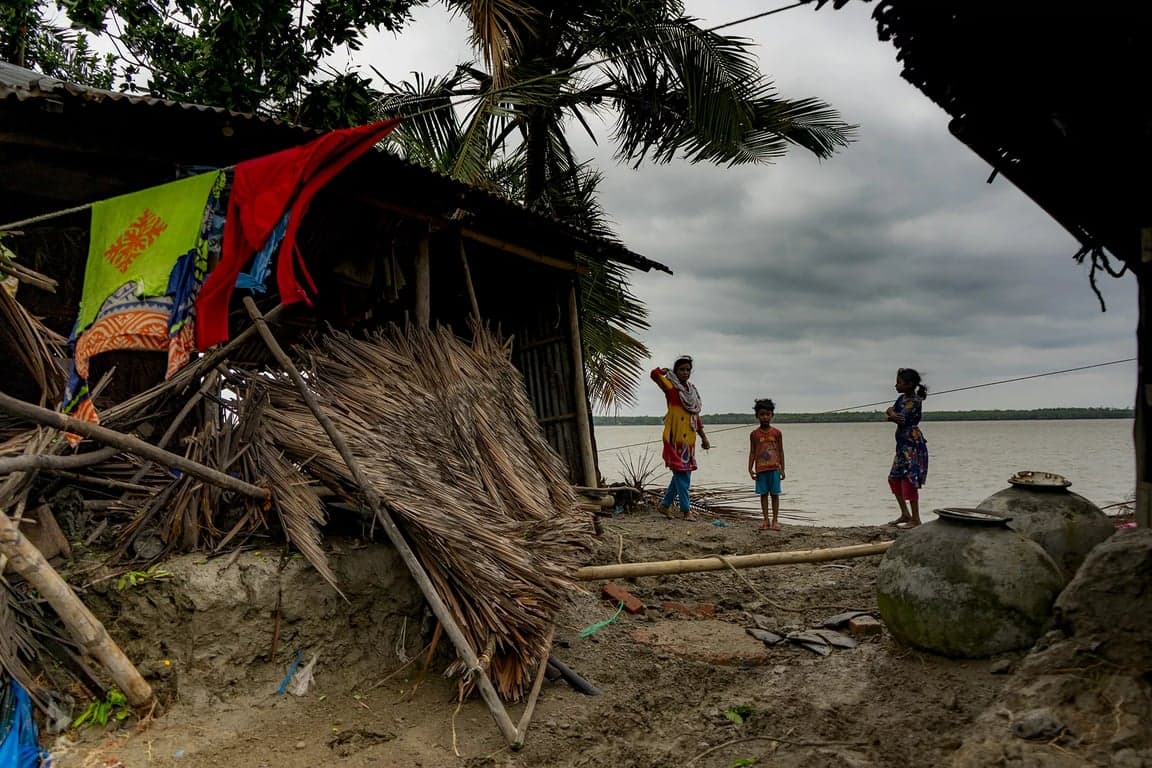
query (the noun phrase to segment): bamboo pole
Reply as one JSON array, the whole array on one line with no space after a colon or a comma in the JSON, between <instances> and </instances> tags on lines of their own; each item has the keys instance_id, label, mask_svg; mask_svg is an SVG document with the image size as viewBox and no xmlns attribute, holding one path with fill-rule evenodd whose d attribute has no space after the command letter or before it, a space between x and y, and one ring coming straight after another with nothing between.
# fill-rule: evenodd
<instances>
[{"instance_id":1,"label":"bamboo pole","mask_svg":"<svg viewBox=\"0 0 1152 768\"><path fill-rule=\"evenodd\" d=\"M617 564L600 566L587 566L576 570L576 578L583 581L712 571L733 568L746 568L788 564L821 562L883 554L894 542L889 541L872 544L853 545L842 547L753 554L706 558Z\"/></svg>"},{"instance_id":2,"label":"bamboo pole","mask_svg":"<svg viewBox=\"0 0 1152 768\"><path fill-rule=\"evenodd\" d=\"M161 449L138 438L21 401L0 391L0 410L30 421L87 437L178 470L216 486L255 498L267 499L269 495L267 490L243 481L177 454Z\"/></svg>"},{"instance_id":3,"label":"bamboo pole","mask_svg":"<svg viewBox=\"0 0 1152 768\"><path fill-rule=\"evenodd\" d=\"M569 311L570 333L573 367L573 376L576 422L583 474L582 479L585 486L595 486L599 483L595 456L592 445L591 426L587 395L582 342L579 319L579 310L575 282L569 289Z\"/></svg>"},{"instance_id":4,"label":"bamboo pole","mask_svg":"<svg viewBox=\"0 0 1152 768\"><path fill-rule=\"evenodd\" d=\"M292 361L280 346L250 297L244 297L243 302L261 337L280 366L289 374L302 398L314 415L345 462L362 491L375 517L398 552L459 654L466 662L469 673L476 675L480 692L503 736L511 744L515 742L517 733L485 670L414 552L384 505L375 487L371 484L342 434L324 411Z\"/></svg>"},{"instance_id":5,"label":"bamboo pole","mask_svg":"<svg viewBox=\"0 0 1152 768\"><path fill-rule=\"evenodd\" d=\"M36 589L40 596L50 604L82 649L101 663L132 706L141 707L152 701L152 690L129 659L110 637L102 624L87 608L75 593L4 513L0 512L0 553L8 558L10 567Z\"/></svg>"},{"instance_id":6,"label":"bamboo pole","mask_svg":"<svg viewBox=\"0 0 1152 768\"><path fill-rule=\"evenodd\" d=\"M555 634L555 627L552 627L547 638L545 650L542 655L536 677L526 703L525 709L518 723L516 739L512 745L513 750L518 750L523 747L527 730L533 715L547 670L553 641Z\"/></svg>"},{"instance_id":7,"label":"bamboo pole","mask_svg":"<svg viewBox=\"0 0 1152 768\"><path fill-rule=\"evenodd\" d=\"M417 326L426 330L430 325L431 312L430 307L430 239L428 235L420 237L415 263L415 316Z\"/></svg>"}]
</instances>

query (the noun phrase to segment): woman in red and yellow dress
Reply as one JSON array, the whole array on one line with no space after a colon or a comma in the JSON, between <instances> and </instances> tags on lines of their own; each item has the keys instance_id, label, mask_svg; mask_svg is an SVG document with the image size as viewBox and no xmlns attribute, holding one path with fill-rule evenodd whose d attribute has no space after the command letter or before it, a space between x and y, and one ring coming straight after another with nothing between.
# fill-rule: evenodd
<instances>
[{"instance_id":1,"label":"woman in red and yellow dress","mask_svg":"<svg viewBox=\"0 0 1152 768\"><path fill-rule=\"evenodd\" d=\"M689 500L691 473L697 469L695 454L696 436L699 435L701 446L706 450L711 448L700 418L701 400L697 388L689 381L694 366L691 356L683 355L676 359L671 369L665 368L654 369L651 373L652 378L665 394L668 409L664 419L663 444L663 461L672 473L672 478L666 493L659 507L662 514L671 517L670 505L673 499L678 499L681 513L685 519L694 519Z\"/></svg>"}]
</instances>

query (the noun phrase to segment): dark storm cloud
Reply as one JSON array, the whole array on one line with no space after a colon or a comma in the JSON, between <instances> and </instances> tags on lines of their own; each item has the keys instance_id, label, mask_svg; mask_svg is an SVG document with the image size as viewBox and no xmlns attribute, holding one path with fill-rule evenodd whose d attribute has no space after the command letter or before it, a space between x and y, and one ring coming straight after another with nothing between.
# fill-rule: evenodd
<instances>
[{"instance_id":1,"label":"dark storm cloud","mask_svg":"<svg viewBox=\"0 0 1152 768\"><path fill-rule=\"evenodd\" d=\"M827 410L889 398L896 366L918 366L936 390L1134 356L1134 280L1100 279L1110 310L1101 315L1083 268L1071 263L1076 241L1002 177L987 185L990 168L947 132L948 116L900 77L893 47L876 39L871 4L850 3L841 11L800 8L730 31L755 40L762 70L770 75L782 97L821 97L860 127L857 142L826 162L796 150L772 165L732 168L677 163L633 169L614 162L610 117L596 125L598 146L573 125L572 138L579 157L594 159L605 174L601 200L626 245L671 266L677 274L635 274L634 289L650 306L652 329L643 336L653 353L652 365L667 365L681 352L694 354L706 411L746 411L755 396L774 395L783 410ZM934 407L957 408L1130 404L1134 366L1130 364L943 397ZM374 64L395 80L411 70L445 73L458 61L470 60L466 30L436 8L427 8L401 37L375 49ZM707 26L765 10L762 0L688 1L687 9ZM663 406L655 387L643 382L635 413L660 413Z\"/></svg>"}]
</instances>

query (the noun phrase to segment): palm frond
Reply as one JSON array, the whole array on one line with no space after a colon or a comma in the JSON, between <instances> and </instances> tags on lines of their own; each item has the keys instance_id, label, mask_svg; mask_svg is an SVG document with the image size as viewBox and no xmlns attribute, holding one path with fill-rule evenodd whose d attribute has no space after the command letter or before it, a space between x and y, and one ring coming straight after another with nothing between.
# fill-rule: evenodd
<instances>
[{"instance_id":1,"label":"palm frond","mask_svg":"<svg viewBox=\"0 0 1152 768\"><path fill-rule=\"evenodd\" d=\"M30 616L17 609L19 598L6 581L0 578L0 669L16 680L26 689L34 693L38 690L35 680L26 667L24 661L34 659L37 654L37 646L31 626Z\"/></svg>"},{"instance_id":2,"label":"palm frond","mask_svg":"<svg viewBox=\"0 0 1152 768\"><path fill-rule=\"evenodd\" d=\"M516 60L523 36L541 13L530 4L516 0L445 0L450 9L467 17L471 30L471 44L482 55L492 77L494 87L501 88L508 82L506 70Z\"/></svg>"},{"instance_id":3,"label":"palm frond","mask_svg":"<svg viewBox=\"0 0 1152 768\"><path fill-rule=\"evenodd\" d=\"M603 67L610 88L604 89L619 111L614 135L619 144L617 158L638 164L648 157L658 162L670 162L681 151L689 161L734 164L768 162L784 154L789 145L802 146L823 159L851 141L855 126L843 122L835 110L818 100L780 101L772 84L761 75L744 39L700 30L692 19L684 17L636 29L632 38L616 48L633 54Z\"/></svg>"}]
</instances>

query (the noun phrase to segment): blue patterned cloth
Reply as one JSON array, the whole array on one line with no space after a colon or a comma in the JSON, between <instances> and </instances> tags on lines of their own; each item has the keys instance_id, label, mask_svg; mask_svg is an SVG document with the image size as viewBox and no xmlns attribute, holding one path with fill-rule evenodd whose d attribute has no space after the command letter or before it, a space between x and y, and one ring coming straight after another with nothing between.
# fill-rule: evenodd
<instances>
[{"instance_id":1,"label":"blue patterned cloth","mask_svg":"<svg viewBox=\"0 0 1152 768\"><path fill-rule=\"evenodd\" d=\"M926 440L919 426L922 416L922 399L901 394L896 400L893 407L896 413L904 417L903 425L898 423L895 434L896 450L889 477L893 479L907 479L919 488L926 484L929 457Z\"/></svg>"}]
</instances>

